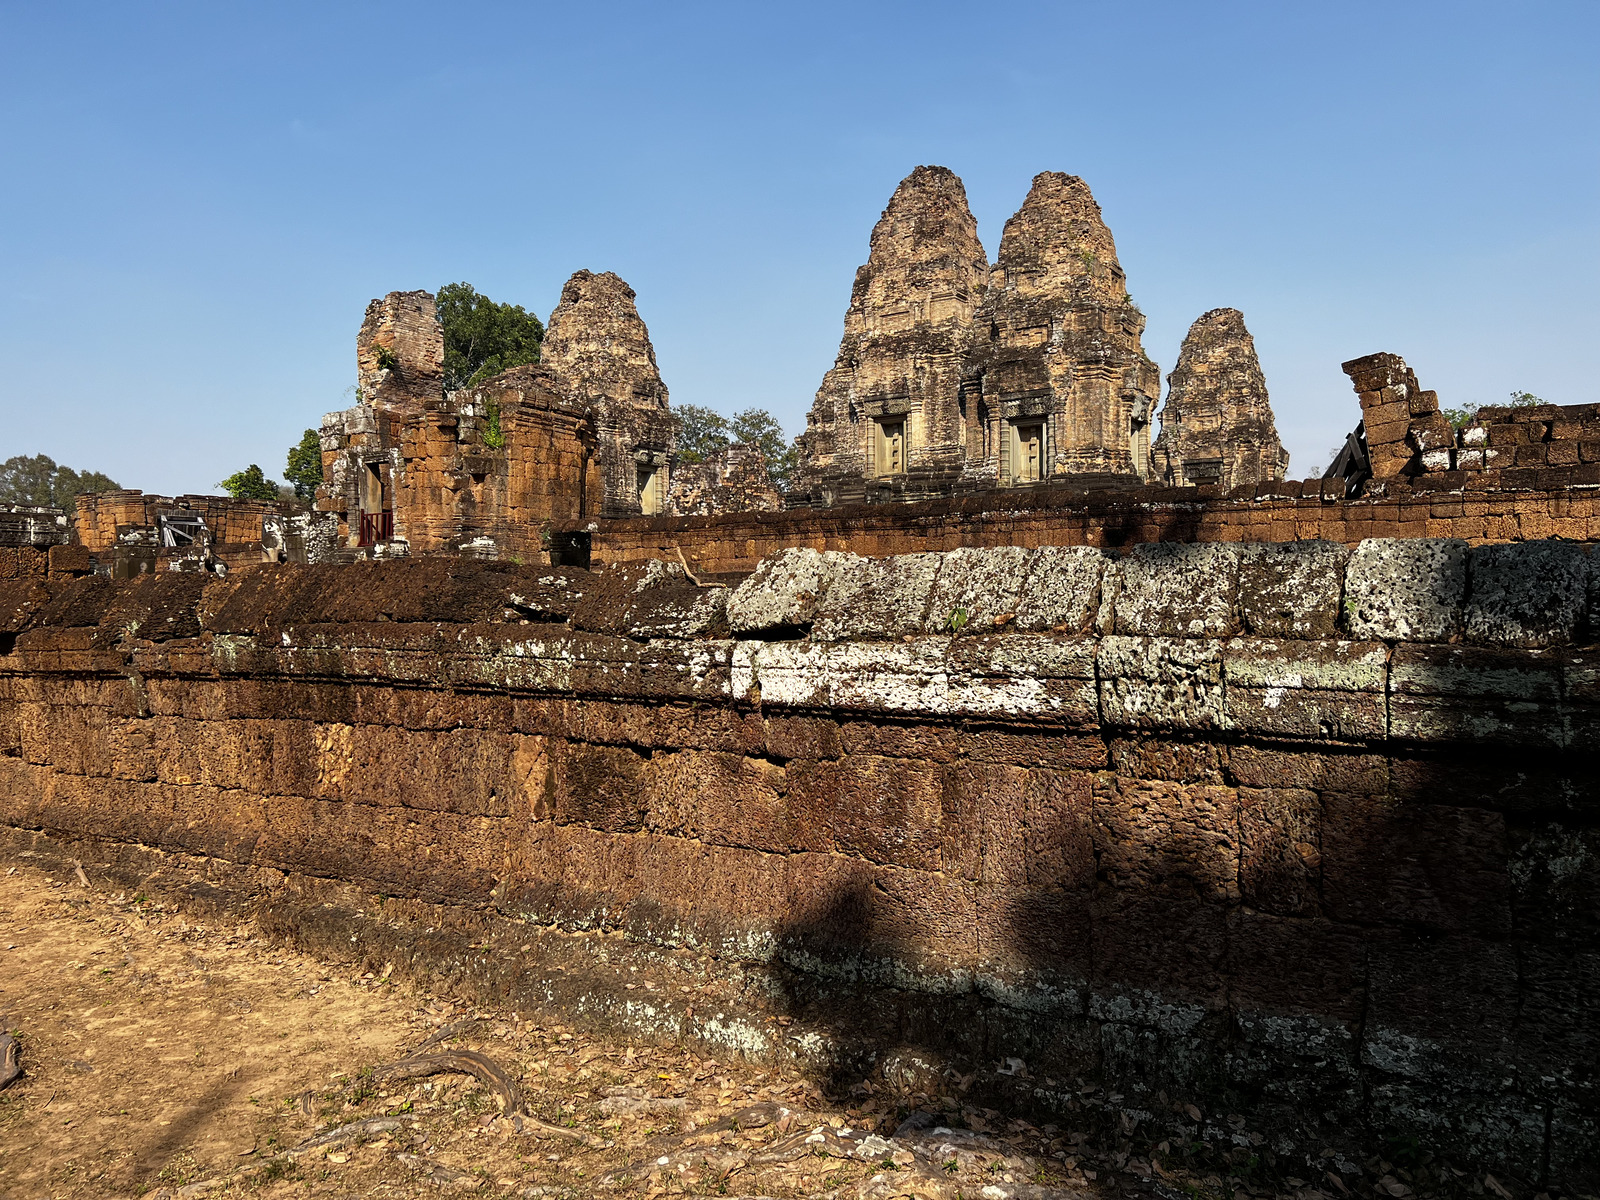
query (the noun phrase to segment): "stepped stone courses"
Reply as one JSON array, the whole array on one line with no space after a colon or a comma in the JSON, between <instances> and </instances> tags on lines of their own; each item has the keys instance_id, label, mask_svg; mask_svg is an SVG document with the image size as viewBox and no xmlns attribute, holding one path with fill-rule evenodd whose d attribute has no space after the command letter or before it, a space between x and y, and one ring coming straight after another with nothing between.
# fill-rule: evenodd
<instances>
[{"instance_id":1,"label":"stepped stone courses","mask_svg":"<svg viewBox=\"0 0 1600 1200\"><path fill-rule=\"evenodd\" d=\"M1289 457L1279 441L1265 383L1252 340L1239 311L1226 308L1209 311L1194 322L1183 343L1177 366L1168 378L1168 394L1161 413L1161 431L1151 450L1154 476L1170 484L1218 484L1229 488L1242 484L1281 480L1286 476Z\"/></svg>"},{"instance_id":2,"label":"stepped stone courses","mask_svg":"<svg viewBox=\"0 0 1600 1200\"><path fill-rule=\"evenodd\" d=\"M1267 1131L1280 1168L1328 1147L1355 1154L1397 1126L1456 1160L1553 1194L1595 1191L1600 955L1592 914L1600 883L1590 751L1600 733L1600 700L1586 650L1598 632L1584 604L1600 577L1586 549L1539 542L1470 550L1451 540L1380 539L1359 545L1149 546L1124 554L1052 548L906 556L889 563L811 550L786 550L735 589L695 587L676 563L599 572L446 559L263 571L219 581L196 575L0 583L0 836L88 861L130 855L201 856L211 905L239 904L225 883L240 868L263 870L245 902L266 900L274 928L427 972L646 1037L834 1071L871 1071L901 1048L1006 1107L1061 1119L1059 1094L1040 1080L1092 1075L1140 1106L1191 1101ZM898 632L911 619L1014 578L1017 613L1073 612L1041 633L1016 620L930 635ZM631 1004L629 963L666 950L727 987L713 1007L677 994ZM497 938L490 975L440 960L434 931L466 922ZM319 878L390 899L329 910ZM1531 603L1547 580L1564 600L1557 614ZM580 972L574 947L613 934ZM993 1071L1008 1056L1027 1062L1026 1080Z\"/></svg>"}]
</instances>

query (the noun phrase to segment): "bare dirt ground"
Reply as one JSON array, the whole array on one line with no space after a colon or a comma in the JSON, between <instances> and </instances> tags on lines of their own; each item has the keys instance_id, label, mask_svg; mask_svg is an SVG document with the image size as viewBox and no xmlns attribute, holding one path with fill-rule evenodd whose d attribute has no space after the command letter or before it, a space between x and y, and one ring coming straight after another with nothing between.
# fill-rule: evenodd
<instances>
[{"instance_id":1,"label":"bare dirt ground","mask_svg":"<svg viewBox=\"0 0 1600 1200\"><path fill-rule=\"evenodd\" d=\"M203 925L140 894L109 893L71 871L63 879L26 865L0 872L0 1030L16 1033L24 1075L0 1094L0 1197L352 1196L432 1196L459 1191L506 1198L676 1195L1023 1200L1198 1196L1332 1200L1343 1188L1267 1187L1130 1152L1131 1141L1021 1123L953 1100L924 1111L859 1086L845 1101L826 1099L806 1080L742 1062L716 1062L684 1048L607 1044L565 1027L527 1023L515 1013L474 1009L377 976L339 977L325 964L235 926ZM435 1063L440 1073L403 1078L382 1068L413 1056L479 1052L489 1063L479 1079L465 1058Z\"/></svg>"}]
</instances>

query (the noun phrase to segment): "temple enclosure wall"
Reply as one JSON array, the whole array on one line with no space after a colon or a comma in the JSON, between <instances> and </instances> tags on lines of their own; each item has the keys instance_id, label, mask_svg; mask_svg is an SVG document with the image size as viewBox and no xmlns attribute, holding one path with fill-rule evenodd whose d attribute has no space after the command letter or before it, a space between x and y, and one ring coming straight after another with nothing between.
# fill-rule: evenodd
<instances>
[{"instance_id":1,"label":"temple enclosure wall","mask_svg":"<svg viewBox=\"0 0 1600 1200\"><path fill-rule=\"evenodd\" d=\"M273 566L222 580L195 575L0 582L0 845L256 919L332 956L421 974L642 1037L690 1040L936 1096L959 1088L1044 1112L1064 1110L1078 1078L1111 1082L1130 1111L1196 1112L1195 1133L1230 1145L1221 1113L1245 1113L1270 1139L1241 1149L1283 1163L1412 1137L1529 1187L1599 1190L1596 1072L1600 1016L1600 671L1600 564L1581 544L1378 541L970 550L879 558L789 550L734 589L695 586L676 563L598 572L438 558L332 567ZM682 986L638 991L628 968L643 956Z\"/></svg>"},{"instance_id":2,"label":"temple enclosure wall","mask_svg":"<svg viewBox=\"0 0 1600 1200\"><path fill-rule=\"evenodd\" d=\"M589 531L595 565L677 560L680 552L697 575L749 574L761 560L792 546L880 555L988 547L1089 546L1111 548L1154 542L1279 542L1322 539L1350 545L1373 537L1458 538L1474 544L1557 538L1584 543L1600 542L1600 462L1573 467L1446 472L1371 484L1359 498L1345 499L1342 480L1279 481L1238 487L1147 487L1092 491L1058 486L897 504L861 504L822 510L794 509L779 513L733 513L696 517L634 517L568 524L568 531Z\"/></svg>"}]
</instances>

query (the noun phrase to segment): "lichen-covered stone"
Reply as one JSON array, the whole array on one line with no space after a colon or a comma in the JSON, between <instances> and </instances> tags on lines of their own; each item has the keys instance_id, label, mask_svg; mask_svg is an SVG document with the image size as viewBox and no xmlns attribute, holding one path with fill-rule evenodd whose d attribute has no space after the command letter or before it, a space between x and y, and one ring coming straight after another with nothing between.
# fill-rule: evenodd
<instances>
[{"instance_id":1,"label":"lichen-covered stone","mask_svg":"<svg viewBox=\"0 0 1600 1200\"><path fill-rule=\"evenodd\" d=\"M1114 603L1115 631L1120 634L1190 637L1216 637L1236 632L1241 555L1240 546L1228 543L1196 544L1154 543L1137 545L1115 565L1118 591Z\"/></svg>"},{"instance_id":2,"label":"lichen-covered stone","mask_svg":"<svg viewBox=\"0 0 1600 1200\"><path fill-rule=\"evenodd\" d=\"M1414 539L1378 538L1363 540L1351 554L1345 577L1345 609L1349 633L1359 640L1444 641L1462 632L1467 572L1467 543L1457 539Z\"/></svg>"},{"instance_id":3,"label":"lichen-covered stone","mask_svg":"<svg viewBox=\"0 0 1600 1200\"><path fill-rule=\"evenodd\" d=\"M944 554L927 614L927 633L949 632L961 634L992 632L1015 619L1019 594L1031 552L1022 547L959 548Z\"/></svg>"},{"instance_id":4,"label":"lichen-covered stone","mask_svg":"<svg viewBox=\"0 0 1600 1200\"><path fill-rule=\"evenodd\" d=\"M1150 451L1156 475L1174 485L1218 484L1227 487L1284 479L1290 458L1279 440L1263 376L1251 337L1238 310L1223 307L1203 314L1191 327L1181 347L1178 363L1168 379L1168 393L1161 415L1161 431Z\"/></svg>"},{"instance_id":5,"label":"lichen-covered stone","mask_svg":"<svg viewBox=\"0 0 1600 1200\"><path fill-rule=\"evenodd\" d=\"M1225 716L1228 727L1243 732L1280 736L1356 741L1383 738L1387 733L1386 685L1389 648L1381 642L1314 641L1238 638L1230 641L1222 653L1225 678Z\"/></svg>"},{"instance_id":6,"label":"lichen-covered stone","mask_svg":"<svg viewBox=\"0 0 1600 1200\"><path fill-rule=\"evenodd\" d=\"M829 587L841 569L848 569L859 561L857 556L841 552L826 552L805 548L791 548L761 562L754 573L737 588L728 603L728 618L733 632L742 635L754 635L779 630L799 630L809 628Z\"/></svg>"},{"instance_id":7,"label":"lichen-covered stone","mask_svg":"<svg viewBox=\"0 0 1600 1200\"><path fill-rule=\"evenodd\" d=\"M1571 743L1571 733L1561 705L1564 659L1552 651L1496 649L1470 646L1413 644L1396 646L1389 671L1391 737L1424 742L1455 741L1563 747Z\"/></svg>"},{"instance_id":8,"label":"lichen-covered stone","mask_svg":"<svg viewBox=\"0 0 1600 1200\"><path fill-rule=\"evenodd\" d=\"M930 597L943 555L924 553L857 559L838 569L817 610L811 636L823 641L868 640L904 637L922 632Z\"/></svg>"},{"instance_id":9,"label":"lichen-covered stone","mask_svg":"<svg viewBox=\"0 0 1600 1200\"><path fill-rule=\"evenodd\" d=\"M1504 646L1538 647L1576 642L1585 621L1591 564L1585 547L1570 543L1543 541L1477 546L1468 552L1469 589L1466 607L1466 631L1469 641Z\"/></svg>"},{"instance_id":10,"label":"lichen-covered stone","mask_svg":"<svg viewBox=\"0 0 1600 1200\"><path fill-rule=\"evenodd\" d=\"M1345 570L1350 551L1347 547L1331 542L1309 542L1241 544L1239 603L1245 630L1257 636L1306 639L1335 637L1339 629Z\"/></svg>"},{"instance_id":11,"label":"lichen-covered stone","mask_svg":"<svg viewBox=\"0 0 1600 1200\"><path fill-rule=\"evenodd\" d=\"M1168 726L1181 729L1221 728L1224 723L1223 702L1222 648L1220 642L1163 637L1111 636L1101 639L1098 658L1102 720L1109 725L1144 727Z\"/></svg>"},{"instance_id":12,"label":"lichen-covered stone","mask_svg":"<svg viewBox=\"0 0 1600 1200\"><path fill-rule=\"evenodd\" d=\"M1017 601L1017 616L1014 627L1020 631L1041 631L1058 629L1075 634L1087 630L1099 610L1101 583L1109 561L1104 551L1094 547L1047 546L1036 549L1029 560Z\"/></svg>"}]
</instances>

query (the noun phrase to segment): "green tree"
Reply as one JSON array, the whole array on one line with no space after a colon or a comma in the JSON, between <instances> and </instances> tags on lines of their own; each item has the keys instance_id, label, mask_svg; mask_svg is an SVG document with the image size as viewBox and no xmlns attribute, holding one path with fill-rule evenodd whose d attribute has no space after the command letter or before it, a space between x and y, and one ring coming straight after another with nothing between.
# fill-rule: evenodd
<instances>
[{"instance_id":1,"label":"green tree","mask_svg":"<svg viewBox=\"0 0 1600 1200\"><path fill-rule=\"evenodd\" d=\"M731 420L711 409L693 405L683 405L674 410L682 422L678 439L678 460L687 463L701 462L733 443L755 443L761 450L771 477L780 490L788 490L798 461L798 450L787 440L779 422L766 410L752 407L736 414Z\"/></svg>"},{"instance_id":2,"label":"green tree","mask_svg":"<svg viewBox=\"0 0 1600 1200\"><path fill-rule=\"evenodd\" d=\"M515 366L538 362L545 328L537 316L516 305L498 303L480 294L467 282L447 284L439 288L436 301L445 341L444 386L447 392L485 379Z\"/></svg>"},{"instance_id":3,"label":"green tree","mask_svg":"<svg viewBox=\"0 0 1600 1200\"><path fill-rule=\"evenodd\" d=\"M235 499L255 499L272 501L280 498L279 484L265 477L259 465L251 464L247 468L232 475L216 484Z\"/></svg>"},{"instance_id":4,"label":"green tree","mask_svg":"<svg viewBox=\"0 0 1600 1200\"><path fill-rule=\"evenodd\" d=\"M712 409L693 405L681 405L674 410L681 422L677 445L679 461L687 463L702 462L730 444L728 419Z\"/></svg>"},{"instance_id":5,"label":"green tree","mask_svg":"<svg viewBox=\"0 0 1600 1200\"><path fill-rule=\"evenodd\" d=\"M735 415L730 424L733 441L752 442L759 446L764 456L769 473L781 492L790 488L798 462L798 448L788 440L780 423L766 409L750 408Z\"/></svg>"},{"instance_id":6,"label":"green tree","mask_svg":"<svg viewBox=\"0 0 1600 1200\"><path fill-rule=\"evenodd\" d=\"M299 443L291 447L288 453L284 479L293 487L297 497L308 504L314 501L316 489L323 479L320 437L316 430L306 429Z\"/></svg>"},{"instance_id":7,"label":"green tree","mask_svg":"<svg viewBox=\"0 0 1600 1200\"><path fill-rule=\"evenodd\" d=\"M89 471L79 473L71 468L58 464L47 455L15 456L0 464L0 503L72 509L78 494L118 489L120 485L104 473Z\"/></svg>"}]
</instances>

